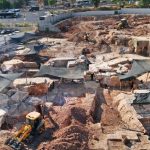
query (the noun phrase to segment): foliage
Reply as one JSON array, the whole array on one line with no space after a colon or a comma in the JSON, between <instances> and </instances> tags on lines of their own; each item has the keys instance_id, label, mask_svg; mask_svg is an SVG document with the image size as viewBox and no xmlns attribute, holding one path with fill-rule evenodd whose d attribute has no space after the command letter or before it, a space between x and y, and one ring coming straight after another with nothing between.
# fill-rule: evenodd
<instances>
[{"instance_id":1,"label":"foliage","mask_svg":"<svg viewBox=\"0 0 150 150\"><path fill-rule=\"evenodd\" d=\"M108 7L105 6L97 8L97 10L109 10L107 11L111 10L109 11L114 10L120 10L120 7L114 6L112 6Z\"/></svg>"},{"instance_id":2,"label":"foliage","mask_svg":"<svg viewBox=\"0 0 150 150\"><path fill-rule=\"evenodd\" d=\"M15 26L18 27L30 27L32 25L28 23L16 23Z\"/></svg>"},{"instance_id":3,"label":"foliage","mask_svg":"<svg viewBox=\"0 0 150 150\"><path fill-rule=\"evenodd\" d=\"M150 0L140 0L140 3L141 7L146 7L144 8L149 7L150 7Z\"/></svg>"},{"instance_id":4,"label":"foliage","mask_svg":"<svg viewBox=\"0 0 150 150\"><path fill-rule=\"evenodd\" d=\"M9 1L5 0L0 0L0 9L8 9L12 7L11 3Z\"/></svg>"},{"instance_id":5,"label":"foliage","mask_svg":"<svg viewBox=\"0 0 150 150\"><path fill-rule=\"evenodd\" d=\"M48 4L48 0L44 0L44 5L47 6Z\"/></svg>"},{"instance_id":6,"label":"foliage","mask_svg":"<svg viewBox=\"0 0 150 150\"><path fill-rule=\"evenodd\" d=\"M13 5L14 8L24 8L22 7L26 4L25 0L18 0L14 2Z\"/></svg>"},{"instance_id":7,"label":"foliage","mask_svg":"<svg viewBox=\"0 0 150 150\"><path fill-rule=\"evenodd\" d=\"M92 0L93 3L96 8L99 6L100 0Z\"/></svg>"},{"instance_id":8,"label":"foliage","mask_svg":"<svg viewBox=\"0 0 150 150\"><path fill-rule=\"evenodd\" d=\"M55 5L56 4L56 0L48 0L48 5Z\"/></svg>"},{"instance_id":9,"label":"foliage","mask_svg":"<svg viewBox=\"0 0 150 150\"><path fill-rule=\"evenodd\" d=\"M7 0L0 0L0 9L4 9L17 8L23 8L28 2L28 0L17 0L13 2L15 3L11 3Z\"/></svg>"},{"instance_id":10,"label":"foliage","mask_svg":"<svg viewBox=\"0 0 150 150\"><path fill-rule=\"evenodd\" d=\"M4 28L6 26L4 24L0 23L0 29Z\"/></svg>"},{"instance_id":11,"label":"foliage","mask_svg":"<svg viewBox=\"0 0 150 150\"><path fill-rule=\"evenodd\" d=\"M48 26L45 30L46 33L49 33L49 29Z\"/></svg>"}]
</instances>

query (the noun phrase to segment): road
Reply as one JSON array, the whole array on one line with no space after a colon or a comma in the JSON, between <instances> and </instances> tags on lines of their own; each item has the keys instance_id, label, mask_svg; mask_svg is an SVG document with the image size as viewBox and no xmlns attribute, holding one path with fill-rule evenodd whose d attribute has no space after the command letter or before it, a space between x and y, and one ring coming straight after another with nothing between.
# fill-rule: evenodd
<instances>
[{"instance_id":1,"label":"road","mask_svg":"<svg viewBox=\"0 0 150 150\"><path fill-rule=\"evenodd\" d=\"M9 24L21 23L22 22L35 23L35 24L38 23L38 20L41 15L45 15L44 14L45 11L40 11L36 12L21 12L21 17L19 18L12 18L0 19L0 23Z\"/></svg>"}]
</instances>

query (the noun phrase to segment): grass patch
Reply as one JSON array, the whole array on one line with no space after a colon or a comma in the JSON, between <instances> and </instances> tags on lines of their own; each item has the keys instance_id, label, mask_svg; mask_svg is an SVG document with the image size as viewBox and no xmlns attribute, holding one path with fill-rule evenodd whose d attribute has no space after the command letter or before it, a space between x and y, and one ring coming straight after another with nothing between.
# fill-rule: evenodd
<instances>
[{"instance_id":1,"label":"grass patch","mask_svg":"<svg viewBox=\"0 0 150 150\"><path fill-rule=\"evenodd\" d=\"M27 23L16 23L15 26L18 27L28 27L33 26L31 24Z\"/></svg>"},{"instance_id":2,"label":"grass patch","mask_svg":"<svg viewBox=\"0 0 150 150\"><path fill-rule=\"evenodd\" d=\"M0 29L4 28L6 26L4 24L0 23Z\"/></svg>"}]
</instances>

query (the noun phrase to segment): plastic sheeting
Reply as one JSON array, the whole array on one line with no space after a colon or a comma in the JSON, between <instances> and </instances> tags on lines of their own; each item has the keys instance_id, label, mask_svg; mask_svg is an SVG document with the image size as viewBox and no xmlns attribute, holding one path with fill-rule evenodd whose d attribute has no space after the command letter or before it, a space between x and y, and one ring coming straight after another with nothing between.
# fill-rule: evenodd
<instances>
[{"instance_id":1,"label":"plastic sheeting","mask_svg":"<svg viewBox=\"0 0 150 150\"><path fill-rule=\"evenodd\" d=\"M136 98L133 102L133 104L150 104L150 93L136 93L135 96Z\"/></svg>"},{"instance_id":2,"label":"plastic sheeting","mask_svg":"<svg viewBox=\"0 0 150 150\"><path fill-rule=\"evenodd\" d=\"M119 75L120 80L126 80L137 77L145 73L150 72L150 60L148 59L144 60L134 60L132 66L131 70L129 70L127 74L121 75Z\"/></svg>"},{"instance_id":3,"label":"plastic sheeting","mask_svg":"<svg viewBox=\"0 0 150 150\"><path fill-rule=\"evenodd\" d=\"M22 75L22 73L13 73L11 74L0 74L0 92L1 92L7 87L11 84L11 82Z\"/></svg>"},{"instance_id":4,"label":"plastic sheeting","mask_svg":"<svg viewBox=\"0 0 150 150\"><path fill-rule=\"evenodd\" d=\"M65 68L53 67L45 65L43 65L42 67L41 65L40 71L34 76L43 76L48 75L61 78L72 79L82 79L84 78L83 74L84 76L84 70L80 68L76 67L72 68Z\"/></svg>"}]
</instances>

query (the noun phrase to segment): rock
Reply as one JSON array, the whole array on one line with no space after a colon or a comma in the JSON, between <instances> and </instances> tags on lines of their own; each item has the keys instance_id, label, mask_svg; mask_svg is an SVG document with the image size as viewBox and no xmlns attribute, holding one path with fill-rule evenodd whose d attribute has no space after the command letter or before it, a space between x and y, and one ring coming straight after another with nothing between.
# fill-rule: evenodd
<instances>
[{"instance_id":1,"label":"rock","mask_svg":"<svg viewBox=\"0 0 150 150\"><path fill-rule=\"evenodd\" d=\"M6 61L5 60L1 66L2 71L4 72L9 71L9 72L13 71L17 71L19 69L23 68L24 64L23 66L23 61L22 61L18 59L11 59L13 60Z\"/></svg>"},{"instance_id":2,"label":"rock","mask_svg":"<svg viewBox=\"0 0 150 150\"><path fill-rule=\"evenodd\" d=\"M24 66L24 68L31 68L34 69L32 68L37 69L38 67L38 66L36 62L23 62Z\"/></svg>"},{"instance_id":3,"label":"rock","mask_svg":"<svg viewBox=\"0 0 150 150\"><path fill-rule=\"evenodd\" d=\"M0 97L0 107L4 107L7 106L8 102L10 99L8 96L9 95L3 94L1 92Z\"/></svg>"},{"instance_id":4,"label":"rock","mask_svg":"<svg viewBox=\"0 0 150 150\"><path fill-rule=\"evenodd\" d=\"M5 111L1 109L0 110L0 129L5 120L6 112L7 111Z\"/></svg>"}]
</instances>

